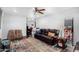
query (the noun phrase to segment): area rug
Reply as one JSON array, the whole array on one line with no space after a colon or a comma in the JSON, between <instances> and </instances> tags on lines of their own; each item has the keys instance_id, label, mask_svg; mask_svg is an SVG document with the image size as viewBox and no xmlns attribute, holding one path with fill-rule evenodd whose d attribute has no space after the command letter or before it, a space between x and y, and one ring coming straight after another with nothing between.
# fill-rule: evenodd
<instances>
[{"instance_id":1,"label":"area rug","mask_svg":"<svg viewBox=\"0 0 79 59\"><path fill-rule=\"evenodd\" d=\"M20 40L11 41L10 48L16 50L16 52L35 52L33 51L38 52L40 52L28 42L27 39L22 39Z\"/></svg>"},{"instance_id":2,"label":"area rug","mask_svg":"<svg viewBox=\"0 0 79 59\"><path fill-rule=\"evenodd\" d=\"M11 41L10 48L12 50L18 52L72 52L73 50L73 48L71 47L67 47L67 48L63 50L55 47L47 44L37 39L33 38L29 37L31 38L26 38L19 40Z\"/></svg>"}]
</instances>

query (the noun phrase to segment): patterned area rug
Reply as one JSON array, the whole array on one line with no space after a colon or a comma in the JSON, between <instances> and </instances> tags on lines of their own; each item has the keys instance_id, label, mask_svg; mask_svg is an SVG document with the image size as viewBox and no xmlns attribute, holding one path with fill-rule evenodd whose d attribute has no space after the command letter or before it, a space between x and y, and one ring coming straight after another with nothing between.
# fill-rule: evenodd
<instances>
[{"instance_id":1,"label":"patterned area rug","mask_svg":"<svg viewBox=\"0 0 79 59\"><path fill-rule=\"evenodd\" d=\"M10 46L12 50L13 49L17 51L15 52L32 52L39 51L34 47L26 40L28 39L21 39L23 40L18 40L12 41Z\"/></svg>"},{"instance_id":2,"label":"patterned area rug","mask_svg":"<svg viewBox=\"0 0 79 59\"><path fill-rule=\"evenodd\" d=\"M30 38L25 39L27 38L24 39L12 41L10 45L10 48L16 51L17 52L72 52L71 49L73 49L68 47L64 50L56 48L53 46L51 46L37 39L29 37ZM70 50L69 51L69 49L70 49Z\"/></svg>"}]
</instances>

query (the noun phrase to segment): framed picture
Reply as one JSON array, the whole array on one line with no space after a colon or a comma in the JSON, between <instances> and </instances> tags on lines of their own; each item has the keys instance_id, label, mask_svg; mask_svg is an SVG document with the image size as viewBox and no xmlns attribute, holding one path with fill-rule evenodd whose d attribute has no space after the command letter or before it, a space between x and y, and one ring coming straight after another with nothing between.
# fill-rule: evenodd
<instances>
[{"instance_id":1,"label":"framed picture","mask_svg":"<svg viewBox=\"0 0 79 59\"><path fill-rule=\"evenodd\" d=\"M68 40L66 41L71 41L73 47L74 43L73 40L74 42L74 28L73 24L74 26L73 22L74 24L73 19L74 18L65 20L65 22L64 27L65 25L64 32L64 37Z\"/></svg>"}]
</instances>

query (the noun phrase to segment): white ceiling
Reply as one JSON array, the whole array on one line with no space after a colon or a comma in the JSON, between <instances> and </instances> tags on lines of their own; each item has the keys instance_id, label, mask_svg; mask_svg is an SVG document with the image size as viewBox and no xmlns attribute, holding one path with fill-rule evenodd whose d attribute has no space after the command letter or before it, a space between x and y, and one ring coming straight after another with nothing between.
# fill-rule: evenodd
<instances>
[{"instance_id":1,"label":"white ceiling","mask_svg":"<svg viewBox=\"0 0 79 59\"><path fill-rule=\"evenodd\" d=\"M1 9L6 13L13 14L14 15L27 16L28 15L33 16L33 11L34 11L33 7L2 7ZM72 7L74 8L70 7L39 7L41 8L45 8L46 9L45 14L56 14L65 12L69 10L70 10L74 9L72 10L77 9L79 10L79 8L76 8Z\"/></svg>"},{"instance_id":2,"label":"white ceiling","mask_svg":"<svg viewBox=\"0 0 79 59\"><path fill-rule=\"evenodd\" d=\"M31 7L2 7L1 9L6 13L15 15L26 16L30 14L33 10L33 8Z\"/></svg>"}]
</instances>

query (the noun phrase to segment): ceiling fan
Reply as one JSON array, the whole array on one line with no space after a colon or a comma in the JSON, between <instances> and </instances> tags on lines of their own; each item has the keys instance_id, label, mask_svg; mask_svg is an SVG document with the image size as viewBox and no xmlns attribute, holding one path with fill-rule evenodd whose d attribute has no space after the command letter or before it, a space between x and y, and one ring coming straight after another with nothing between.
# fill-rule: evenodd
<instances>
[{"instance_id":1,"label":"ceiling fan","mask_svg":"<svg viewBox=\"0 0 79 59\"><path fill-rule=\"evenodd\" d=\"M33 9L35 9L35 13L45 14L44 13L45 9L40 9L36 7Z\"/></svg>"},{"instance_id":2,"label":"ceiling fan","mask_svg":"<svg viewBox=\"0 0 79 59\"><path fill-rule=\"evenodd\" d=\"M36 7L34 9L35 14L34 12L35 16L37 14L35 13L44 14L45 9L40 8ZM35 17L35 28L36 26L36 18L38 17Z\"/></svg>"}]
</instances>

